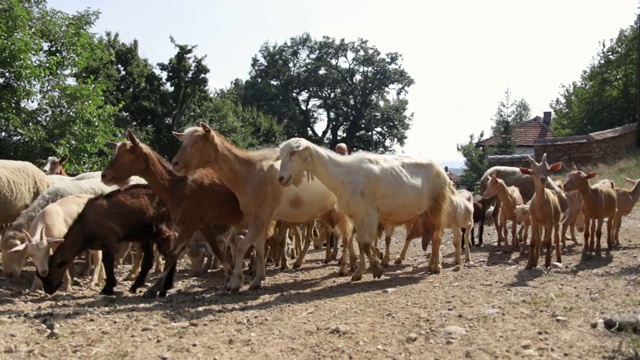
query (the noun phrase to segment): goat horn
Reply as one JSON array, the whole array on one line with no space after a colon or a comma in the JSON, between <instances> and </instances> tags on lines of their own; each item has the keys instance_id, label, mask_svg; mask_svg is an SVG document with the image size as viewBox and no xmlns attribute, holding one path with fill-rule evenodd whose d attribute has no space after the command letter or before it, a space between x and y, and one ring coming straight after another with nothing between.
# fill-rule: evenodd
<instances>
[{"instance_id":1,"label":"goat horn","mask_svg":"<svg viewBox=\"0 0 640 360\"><path fill-rule=\"evenodd\" d=\"M542 159L541 158L541 163L547 163L547 155L548 154L544 153Z\"/></svg>"}]
</instances>

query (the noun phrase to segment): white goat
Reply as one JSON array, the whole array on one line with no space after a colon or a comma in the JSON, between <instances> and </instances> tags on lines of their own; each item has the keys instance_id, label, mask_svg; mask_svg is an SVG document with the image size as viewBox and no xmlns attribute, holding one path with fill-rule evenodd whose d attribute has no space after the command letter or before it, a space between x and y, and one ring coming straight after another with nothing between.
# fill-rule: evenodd
<instances>
[{"instance_id":1,"label":"white goat","mask_svg":"<svg viewBox=\"0 0 640 360\"><path fill-rule=\"evenodd\" d=\"M300 186L305 183L304 178L305 172L312 178L317 178L335 194L338 200L339 208L347 213L353 221L361 251L359 266L351 279L360 280L365 267L365 254L368 258L374 278L380 277L383 271L378 260L372 251L373 241L376 236L379 223L403 224L424 213L428 216L430 223L423 236L423 249L432 235L433 241L429 270L434 273L441 273L440 254L440 246L450 198L455 192L453 184L440 166L429 160L414 157L394 155L381 155L361 152L348 156L341 156L301 138L293 138L280 145L280 163L279 183L286 187L290 185Z\"/></svg>"}]
</instances>

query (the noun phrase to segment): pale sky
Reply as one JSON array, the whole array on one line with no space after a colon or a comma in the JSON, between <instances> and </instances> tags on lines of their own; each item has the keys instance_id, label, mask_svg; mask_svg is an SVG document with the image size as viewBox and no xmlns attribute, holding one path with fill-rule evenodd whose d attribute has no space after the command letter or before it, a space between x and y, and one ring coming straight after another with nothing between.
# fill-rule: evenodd
<instances>
[{"instance_id":1,"label":"pale sky","mask_svg":"<svg viewBox=\"0 0 640 360\"><path fill-rule=\"evenodd\" d=\"M206 55L211 89L225 87L235 78L247 79L252 58L266 41L280 44L305 32L317 39L326 36L353 41L363 37L383 53L397 52L403 55L402 65L415 82L408 92L409 112L415 115L403 152L427 157L444 165L459 166L464 159L456 150L456 144L467 144L470 134L490 136L491 120L508 87L514 99L524 99L531 105L532 117L551 110L549 104L560 95L561 85L577 81L597 53L601 41L614 39L620 30L632 25L637 14L638 3L630 0L587 1L581 0L491 0L437 1L325 0L321 1L283 0L174 1L166 0L54 0L48 2L49 6L69 13L89 8L100 10L101 15L93 31L103 34L107 30L120 33L122 41L138 40L141 55L154 64L167 61L176 52L169 40L170 34L181 44L199 45L196 51L199 56Z\"/></svg>"}]
</instances>

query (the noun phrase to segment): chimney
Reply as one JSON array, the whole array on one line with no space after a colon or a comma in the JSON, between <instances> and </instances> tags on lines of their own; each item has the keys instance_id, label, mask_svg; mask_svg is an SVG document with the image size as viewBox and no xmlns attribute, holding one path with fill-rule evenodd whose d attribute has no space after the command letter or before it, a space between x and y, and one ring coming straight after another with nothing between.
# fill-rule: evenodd
<instances>
[{"instance_id":1,"label":"chimney","mask_svg":"<svg viewBox=\"0 0 640 360\"><path fill-rule=\"evenodd\" d=\"M543 114L543 123L547 125L548 126L550 126L551 122L551 118L552 114L551 111L545 111Z\"/></svg>"}]
</instances>

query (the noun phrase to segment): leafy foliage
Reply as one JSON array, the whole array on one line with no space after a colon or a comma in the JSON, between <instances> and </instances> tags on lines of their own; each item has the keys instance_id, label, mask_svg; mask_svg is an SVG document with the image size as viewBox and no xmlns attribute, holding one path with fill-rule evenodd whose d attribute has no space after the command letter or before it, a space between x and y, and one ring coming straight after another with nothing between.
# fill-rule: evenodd
<instances>
[{"instance_id":1,"label":"leafy foliage","mask_svg":"<svg viewBox=\"0 0 640 360\"><path fill-rule=\"evenodd\" d=\"M554 112L554 121L553 130L555 136L582 135L623 125L635 121L636 109L636 78L638 58L638 25L636 19L636 24L620 31L617 37L607 42L601 42L601 47L591 64L581 75L580 80L562 86L562 93L550 105Z\"/></svg>"},{"instance_id":2,"label":"leafy foliage","mask_svg":"<svg viewBox=\"0 0 640 360\"><path fill-rule=\"evenodd\" d=\"M530 116L530 107L527 102L523 99L518 100L514 102L511 98L511 93L508 88L505 92L505 100L500 102L493 119L494 123L492 130L493 136L497 141L494 151L496 155L508 155L514 153L516 145L514 137L514 130L517 125L523 121L528 120Z\"/></svg>"},{"instance_id":3,"label":"leafy foliage","mask_svg":"<svg viewBox=\"0 0 640 360\"><path fill-rule=\"evenodd\" d=\"M482 130L476 140L474 134L469 135L469 142L465 144L456 144L457 150L465 159L465 170L460 177L460 183L467 184L466 189L472 192L476 190L475 185L479 180L488 168L487 154L485 149L481 147L477 147L476 143L484 139L484 133Z\"/></svg>"},{"instance_id":4,"label":"leafy foliage","mask_svg":"<svg viewBox=\"0 0 640 360\"><path fill-rule=\"evenodd\" d=\"M359 39L353 43L324 36L321 40L314 40L306 33L293 38L281 45L265 43L252 61L249 81L245 81L241 99L245 106L253 107L276 118L279 124L284 125L286 137L301 136L320 144L325 143L332 147L342 141L353 149L364 149L386 152L392 151L395 145L404 145L406 131L410 125L413 115L405 115L408 103L404 97L414 81L401 66L401 56L397 53L382 54L365 40Z\"/></svg>"}]
</instances>

